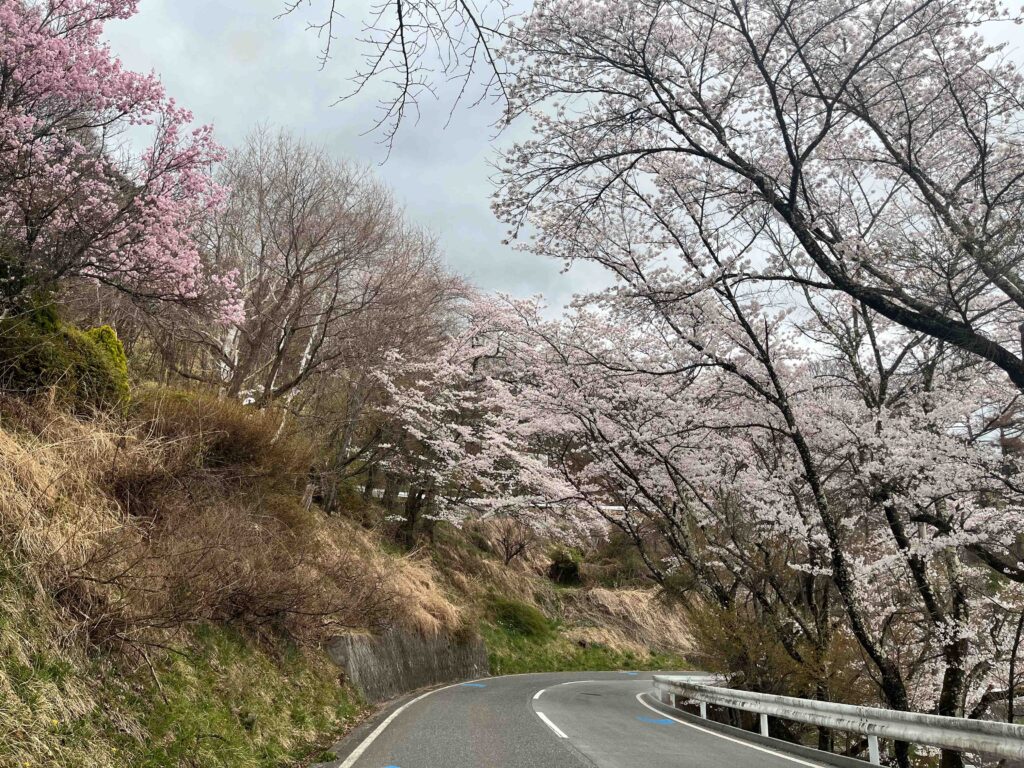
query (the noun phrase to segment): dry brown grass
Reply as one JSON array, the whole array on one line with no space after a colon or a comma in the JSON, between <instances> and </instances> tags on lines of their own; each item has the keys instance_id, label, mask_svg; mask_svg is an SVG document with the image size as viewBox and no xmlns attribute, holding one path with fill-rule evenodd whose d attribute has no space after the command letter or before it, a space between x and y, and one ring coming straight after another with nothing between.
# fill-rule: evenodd
<instances>
[{"instance_id":1,"label":"dry brown grass","mask_svg":"<svg viewBox=\"0 0 1024 768\"><path fill-rule=\"evenodd\" d=\"M276 440L277 422L229 405L177 403L170 410L158 401L128 417L77 420L52 403L0 397L0 764L109 767L133 764L115 745L154 743L150 722L132 697L153 680L152 696L161 697L160 677L180 658L185 675L167 692L174 707L187 705L201 729L208 689L194 679L211 650L198 651L194 639L212 626L226 638L225 624L243 629L236 635L261 655L263 666L255 670L239 661L206 670L220 688L233 686L232 676L247 675L243 688L253 708L264 685L277 685L265 695L279 700L293 666L305 668L318 692L309 706L324 717L295 723L268 704L260 733L271 729L279 746L321 724L337 722L336 680L325 659L276 668L271 657L293 646L275 641L286 636L308 650L339 630L372 630L394 624L428 634L465 628L467 615L447 597L445 583L425 552L402 556L387 553L373 535L340 518L328 518L303 500L309 462L296 442Z\"/></svg>"},{"instance_id":2,"label":"dry brown grass","mask_svg":"<svg viewBox=\"0 0 1024 768\"><path fill-rule=\"evenodd\" d=\"M613 590L602 587L580 591L566 606L566 617L577 626L569 631L569 636L575 640L606 645L614 650L644 653L653 650L684 655L692 650L691 634L680 610L664 602L655 590L632 589L628 590Z\"/></svg>"},{"instance_id":3,"label":"dry brown grass","mask_svg":"<svg viewBox=\"0 0 1024 768\"><path fill-rule=\"evenodd\" d=\"M0 532L6 545L26 564L47 572L83 557L105 533L119 528L123 522L119 509L96 487L96 468L108 466L117 450L117 438L108 431L83 424L43 403L32 409L17 401L2 400L0 405ZM16 433L11 427L22 427Z\"/></svg>"},{"instance_id":4,"label":"dry brown grass","mask_svg":"<svg viewBox=\"0 0 1024 768\"><path fill-rule=\"evenodd\" d=\"M362 562L383 576L385 589L390 598L391 616L395 624L426 636L463 630L469 618L465 610L450 599L444 587L445 581L427 554L421 550L402 555L390 553L382 545L380 535L375 531L364 529L343 518L331 518L331 524L337 527L339 534L334 540L344 540L349 547L356 547Z\"/></svg>"},{"instance_id":5,"label":"dry brown grass","mask_svg":"<svg viewBox=\"0 0 1024 768\"><path fill-rule=\"evenodd\" d=\"M52 605L40 591L28 597L7 582L0 587L0 616L3 620L0 644L0 765L24 765L26 760L4 763L13 756L34 756L40 760L29 765L68 766L67 762L56 758L55 735L68 724L91 716L100 706L90 681L78 675L67 675L57 678L38 670L40 659L55 660L70 669L88 669L88 663L83 649L68 638L62 624L52 613ZM110 755L107 745L84 740L73 746L78 765L108 766ZM118 717L117 721L120 732L141 738L137 721L129 717Z\"/></svg>"},{"instance_id":6,"label":"dry brown grass","mask_svg":"<svg viewBox=\"0 0 1024 768\"><path fill-rule=\"evenodd\" d=\"M258 633L271 632L314 641L351 629L378 629L396 622L429 633L460 625L460 611L446 599L430 566L414 557L391 558L368 542L358 543L351 527L303 505L303 454L293 455L276 440L270 422L228 406L195 405L177 396L171 410L160 401L129 427L114 421L81 422L42 402L30 408L22 401L0 401L0 536L25 578L54 599L69 627L92 642L143 648L161 642L161 634L204 621L227 622ZM199 410L213 414L206 427L192 435Z\"/></svg>"},{"instance_id":7,"label":"dry brown grass","mask_svg":"<svg viewBox=\"0 0 1024 768\"><path fill-rule=\"evenodd\" d=\"M493 521L476 521L466 525L462 531L454 532L449 539L435 540L432 545L436 560L442 564L443 576L457 593L476 603L493 593L512 595L518 599L547 604L554 600L554 587L545 575L550 559L540 541L507 565L503 563L497 539L501 532ZM469 542L478 537L485 542L493 556L489 557Z\"/></svg>"},{"instance_id":8,"label":"dry brown grass","mask_svg":"<svg viewBox=\"0 0 1024 768\"><path fill-rule=\"evenodd\" d=\"M388 584L395 597L395 614L403 625L426 635L438 634L443 631L456 631L463 628L465 617L464 611L447 597L440 585L438 575L432 564L427 561L408 556L401 558L391 558L388 563Z\"/></svg>"}]
</instances>

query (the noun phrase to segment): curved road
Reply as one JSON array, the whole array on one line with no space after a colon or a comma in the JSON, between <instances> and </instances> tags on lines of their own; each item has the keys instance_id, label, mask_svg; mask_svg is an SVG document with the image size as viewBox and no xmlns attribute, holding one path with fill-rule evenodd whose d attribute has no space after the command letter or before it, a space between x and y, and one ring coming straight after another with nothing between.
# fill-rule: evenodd
<instances>
[{"instance_id":1,"label":"curved road","mask_svg":"<svg viewBox=\"0 0 1024 768\"><path fill-rule=\"evenodd\" d=\"M597 768L711 768L789 768L822 765L804 758L792 756L712 731L673 717L672 712L649 697L651 682L649 673L554 673L489 678L439 689L419 696L388 715L369 732L357 734L342 744L340 761L331 764L343 768Z\"/></svg>"}]
</instances>

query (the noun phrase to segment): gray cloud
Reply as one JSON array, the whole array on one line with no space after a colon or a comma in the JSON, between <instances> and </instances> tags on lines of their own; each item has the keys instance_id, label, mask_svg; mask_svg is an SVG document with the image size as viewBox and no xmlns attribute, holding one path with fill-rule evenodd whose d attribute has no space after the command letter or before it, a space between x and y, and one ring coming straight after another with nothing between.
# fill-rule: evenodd
<instances>
[{"instance_id":1,"label":"gray cloud","mask_svg":"<svg viewBox=\"0 0 1024 768\"><path fill-rule=\"evenodd\" d=\"M388 155L377 134L366 134L377 114L377 100L386 92L382 83L353 99L338 102L339 97L351 90L350 76L358 65L361 52L353 40L362 17L357 2L346 3L351 12L334 47L334 57L321 72L317 57L321 45L300 14L276 20L284 0L143 0L139 15L128 21L108 24L107 37L113 50L134 70L157 71L171 95L195 112L197 121L214 123L220 141L229 146L237 143L259 122L281 127L328 147L335 155L378 166ZM573 293L595 289L607 282L598 267L575 265L568 274L561 274L562 265L551 260L517 252L501 243L505 230L489 211L490 180L496 145L511 140L505 135L494 141L496 108L487 104L460 109L446 129L454 92L450 89L440 91L437 100L423 100L419 122L401 128L389 158L375 171L406 207L411 219L437 233L450 266L484 289L522 296L543 294L554 307L563 305Z\"/></svg>"}]
</instances>

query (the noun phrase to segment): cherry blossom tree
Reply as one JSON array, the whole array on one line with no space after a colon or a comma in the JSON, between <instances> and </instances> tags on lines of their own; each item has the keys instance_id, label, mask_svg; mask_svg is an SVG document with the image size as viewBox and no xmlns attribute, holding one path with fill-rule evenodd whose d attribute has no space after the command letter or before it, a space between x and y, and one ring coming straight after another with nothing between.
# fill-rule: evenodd
<instances>
[{"instance_id":1,"label":"cherry blossom tree","mask_svg":"<svg viewBox=\"0 0 1024 768\"><path fill-rule=\"evenodd\" d=\"M411 359L395 354L378 374L390 398L385 410L393 424L387 468L409 485L404 513L407 536L410 540L421 515L459 523L468 511L467 505L472 499L486 495L503 505L516 479L516 464L507 462L503 473L497 455L508 445L502 438L502 415L493 396L495 383L484 369L503 355L503 329L495 320L495 308L482 300L463 309L459 326L434 355Z\"/></svg>"},{"instance_id":2,"label":"cherry blossom tree","mask_svg":"<svg viewBox=\"0 0 1024 768\"><path fill-rule=\"evenodd\" d=\"M549 447L544 492L592 509L633 539L655 580L667 585L687 582L703 602L752 610L816 687L802 694L841 699L849 675L875 678L883 704L896 708L990 717L1014 688L1008 667L1024 591L1001 567L989 567L973 552L999 553L1000 562L1013 556L1022 501L1013 464L989 439L1016 393L993 368L988 375L921 335L908 334L850 301L816 306L821 318L794 323L789 316L737 296L725 282L711 293L665 305L629 286L613 291L562 324L525 318L536 343L520 345L518 397L518 439ZM836 669L832 649L850 640L860 647L869 670ZM803 341L809 331L822 340L811 352ZM842 354L827 354L826 335Z\"/></svg>"},{"instance_id":3,"label":"cherry blossom tree","mask_svg":"<svg viewBox=\"0 0 1024 768\"><path fill-rule=\"evenodd\" d=\"M499 521L499 526L527 527L546 538L578 542L592 537L598 517L585 508L567 507L558 494L566 488L550 472L544 446L533 440L520 403L522 388L518 373L529 356L523 346L535 343L523 325L520 313L531 311L532 302L519 303L493 296L478 296L462 307L456 329L434 354L414 360L396 354L377 374L386 387L389 399L382 410L391 425L389 449L382 463L409 487L404 517L409 536L422 515L460 525L468 518Z\"/></svg>"},{"instance_id":4,"label":"cherry blossom tree","mask_svg":"<svg viewBox=\"0 0 1024 768\"><path fill-rule=\"evenodd\" d=\"M496 209L540 254L598 262L616 276L616 288L583 304L568 326L542 330L552 349L531 379L545 384L527 397L564 436L562 478L597 509L642 545L654 529L673 555L647 558L656 579L685 568L707 602L751 601L792 656L808 667L841 634L856 642L885 705L958 715L993 716L992 703L1012 696L1017 680L1007 667L1021 594L1015 526L1021 511L1016 461L1000 429L1014 434L1021 385L1019 271L1021 77L1015 67L977 34L977 26L999 17L1000 5L988 2L736 3L714 0L617 1L542 0L511 35L506 54L516 71L511 117L527 116L535 135L508 152ZM947 753L943 765L961 765L959 755ZM907 765L906 745L898 745L897 760Z\"/></svg>"},{"instance_id":5,"label":"cherry blossom tree","mask_svg":"<svg viewBox=\"0 0 1024 768\"><path fill-rule=\"evenodd\" d=\"M819 286L842 291L887 319L994 363L1021 389L1024 383L1020 328L1024 318L1020 281L1024 176L1021 151L1022 77L1001 46L988 44L978 30L1005 13L995 0L870 2L679 0L587 2L580 0L540 0L526 19L513 28L505 55L517 72L510 117L527 116L536 134L507 153L505 186L496 206L516 233L529 221L537 249L565 258L591 258L587 226L625 206L645 224L633 234L640 241L662 226L697 237L689 215L698 206L707 225L729 223L757 245L753 256L729 268L764 285Z\"/></svg>"},{"instance_id":6,"label":"cherry blossom tree","mask_svg":"<svg viewBox=\"0 0 1024 768\"><path fill-rule=\"evenodd\" d=\"M612 291L562 326L529 321L551 350L523 367L536 385L520 397L529 407L532 437L547 429L553 466L569 486L558 493L563 499L572 493L634 539L657 582L669 583L681 569L703 600L729 608L739 601L754 601L753 610L810 678L820 673L818 697L842 696L827 665L831 645L848 637L860 646L887 706L982 717L1008 693L1011 623L1022 596L1013 568L1021 503L1012 458L990 440L1018 395L992 367L988 373L956 350L898 328L852 301L816 300L811 318L765 306L763 295L743 296L743 278L712 278L709 289L687 296L664 275L643 287L639 272L632 283ZM664 553L648 551L653 532Z\"/></svg>"},{"instance_id":7,"label":"cherry blossom tree","mask_svg":"<svg viewBox=\"0 0 1024 768\"><path fill-rule=\"evenodd\" d=\"M205 273L194 234L195 226L222 198L207 169L222 156L209 127L192 128L192 115L165 95L157 76L126 71L100 38L106 21L128 18L136 12L137 0L3 0L0 4L0 194L0 290L4 314L23 305L34 294L54 291L66 278L88 278L144 298L177 300L216 299L222 317L238 317L231 276ZM131 152L136 139L147 132L151 140L145 151Z\"/></svg>"}]
</instances>

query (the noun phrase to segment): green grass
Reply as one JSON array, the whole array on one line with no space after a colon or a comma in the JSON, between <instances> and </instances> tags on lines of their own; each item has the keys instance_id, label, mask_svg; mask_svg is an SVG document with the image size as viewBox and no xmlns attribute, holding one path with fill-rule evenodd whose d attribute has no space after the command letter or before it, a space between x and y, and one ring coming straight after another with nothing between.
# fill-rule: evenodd
<instances>
[{"instance_id":1,"label":"green grass","mask_svg":"<svg viewBox=\"0 0 1024 768\"><path fill-rule=\"evenodd\" d=\"M499 596L491 596L488 602L488 613L496 625L510 635L538 642L546 640L554 635L554 627L539 609L529 604Z\"/></svg>"},{"instance_id":2,"label":"green grass","mask_svg":"<svg viewBox=\"0 0 1024 768\"><path fill-rule=\"evenodd\" d=\"M676 670L688 668L688 664L680 658L666 654L656 653L641 655L630 652L620 652L599 644L592 644L582 647L562 634L555 631L541 638L527 636L501 625L489 622L481 625L481 632L488 646L491 674L500 675L533 672L624 670L670 669Z\"/></svg>"},{"instance_id":3,"label":"green grass","mask_svg":"<svg viewBox=\"0 0 1024 768\"><path fill-rule=\"evenodd\" d=\"M142 768L161 768L185 765L260 768L293 764L312 755L319 755L333 735L340 733L362 710L351 694L339 684L338 671L329 661L288 648L271 655L227 629L207 627L196 634L198 653L188 657L172 656L158 675L163 692L147 690L150 707L140 722L148 735L147 743L131 763Z\"/></svg>"},{"instance_id":4,"label":"green grass","mask_svg":"<svg viewBox=\"0 0 1024 768\"><path fill-rule=\"evenodd\" d=\"M178 642L178 652L151 651L152 669L145 662L134 668L116 666L102 653L86 655L55 640L53 615L45 597L11 580L0 582L0 767L9 768L269 768L310 764L364 712L361 702L339 682L339 671L324 655L280 645L266 649L224 626L204 626Z\"/></svg>"}]
</instances>

